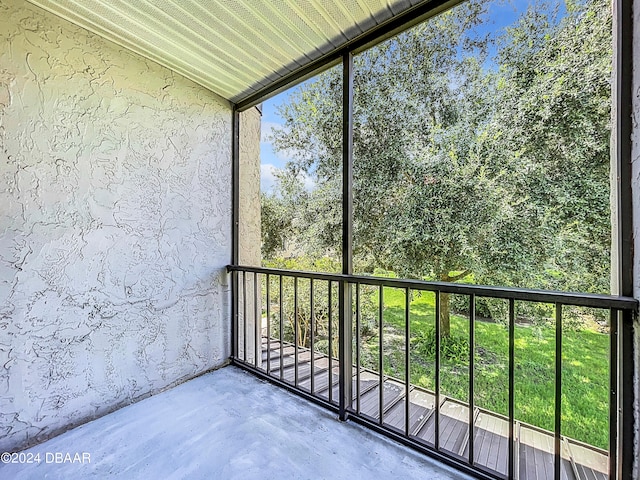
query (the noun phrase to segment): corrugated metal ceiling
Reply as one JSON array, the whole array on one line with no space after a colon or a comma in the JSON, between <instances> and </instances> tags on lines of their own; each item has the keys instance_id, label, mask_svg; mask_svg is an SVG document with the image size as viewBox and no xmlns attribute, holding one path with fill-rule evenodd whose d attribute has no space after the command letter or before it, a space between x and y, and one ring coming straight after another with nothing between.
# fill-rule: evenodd
<instances>
[{"instance_id":1,"label":"corrugated metal ceiling","mask_svg":"<svg viewBox=\"0 0 640 480\"><path fill-rule=\"evenodd\" d=\"M300 69L399 14L425 1L421 0L108 0L29 0L34 4L157 62L193 80L232 102L237 103L264 87Z\"/></svg>"}]
</instances>

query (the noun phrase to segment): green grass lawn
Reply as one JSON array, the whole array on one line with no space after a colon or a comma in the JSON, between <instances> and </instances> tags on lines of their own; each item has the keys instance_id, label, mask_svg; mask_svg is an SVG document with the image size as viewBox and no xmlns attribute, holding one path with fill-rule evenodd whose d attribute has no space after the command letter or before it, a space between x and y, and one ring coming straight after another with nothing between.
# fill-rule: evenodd
<instances>
[{"instance_id":1,"label":"green grass lawn","mask_svg":"<svg viewBox=\"0 0 640 480\"><path fill-rule=\"evenodd\" d=\"M608 365L609 335L585 329L563 332L562 406L562 433L572 438L606 449L608 445L608 395L609 369ZM553 431L554 411L555 328L551 323L547 326L515 326L515 403L517 419ZM475 405L506 415L508 411L508 330L506 325L476 320L475 379ZM424 350L426 333L434 328L434 295L426 292L413 297L410 310L411 347L410 366L411 383L433 390L435 386L434 357ZM403 289L384 288L383 356L383 368L386 374L404 379L404 355L405 301ZM469 318L457 315L451 315L451 335L459 352L448 359L442 358L440 375L442 393L467 402L469 377L468 347ZM377 370L379 340L375 308L363 316L361 331L362 338L361 365ZM377 294L372 291L373 304L377 306Z\"/></svg>"}]
</instances>

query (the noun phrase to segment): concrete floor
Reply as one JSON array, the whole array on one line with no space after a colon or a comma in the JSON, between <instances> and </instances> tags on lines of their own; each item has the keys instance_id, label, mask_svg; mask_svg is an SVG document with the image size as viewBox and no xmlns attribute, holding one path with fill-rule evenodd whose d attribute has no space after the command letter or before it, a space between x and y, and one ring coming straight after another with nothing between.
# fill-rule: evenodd
<instances>
[{"instance_id":1,"label":"concrete floor","mask_svg":"<svg viewBox=\"0 0 640 480\"><path fill-rule=\"evenodd\" d=\"M22 461L31 460L30 464L0 464L0 479L16 479L166 479L350 479L466 479L470 478L351 422L339 422L335 414L269 384L235 367L226 367L183 384L77 428L23 452Z\"/></svg>"}]
</instances>

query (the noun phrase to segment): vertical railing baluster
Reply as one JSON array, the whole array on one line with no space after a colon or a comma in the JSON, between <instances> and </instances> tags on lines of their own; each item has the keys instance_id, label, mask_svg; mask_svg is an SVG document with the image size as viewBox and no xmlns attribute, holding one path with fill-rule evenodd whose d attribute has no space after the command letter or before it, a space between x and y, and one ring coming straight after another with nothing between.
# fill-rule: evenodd
<instances>
[{"instance_id":1,"label":"vertical railing baluster","mask_svg":"<svg viewBox=\"0 0 640 480\"><path fill-rule=\"evenodd\" d=\"M380 377L379 382L379 424L383 425L383 414L384 392L384 384L383 361L383 310L384 306L383 293L384 289L381 284L379 287L379 373Z\"/></svg>"},{"instance_id":2,"label":"vertical railing baluster","mask_svg":"<svg viewBox=\"0 0 640 480\"><path fill-rule=\"evenodd\" d=\"M328 363L329 369L328 374L329 390L328 394L329 402L332 402L333 398L333 374L332 367L333 369L332 340L332 281L328 280L328 355Z\"/></svg>"},{"instance_id":3,"label":"vertical railing baluster","mask_svg":"<svg viewBox=\"0 0 640 480\"><path fill-rule=\"evenodd\" d=\"M360 413L360 346L360 318L361 314L360 303L360 283L356 283L356 351L356 367L357 365L356 374L356 410L359 415Z\"/></svg>"},{"instance_id":4,"label":"vertical railing baluster","mask_svg":"<svg viewBox=\"0 0 640 480\"><path fill-rule=\"evenodd\" d=\"M293 277L294 283L294 384L297 388L298 382L298 346L299 342L298 321L298 277Z\"/></svg>"},{"instance_id":5,"label":"vertical railing baluster","mask_svg":"<svg viewBox=\"0 0 640 480\"><path fill-rule=\"evenodd\" d=\"M379 279L367 280L362 277L344 277L304 274L299 275L295 272L249 268L245 270L238 267L228 266L228 270L231 275L232 303L232 344L232 361L239 365L246 364L245 367L255 372L249 337L255 335L254 355L256 369L263 371L268 376L278 377L271 364L274 355L280 354L279 368L281 381L285 383L284 342L289 343L290 337L286 336L285 326L293 325L294 332L293 337L294 351L287 353L287 359L294 357L294 381L286 380L290 385L300 389L301 377L300 364L301 347L305 353L308 345L310 348L310 393L315 396L318 386L315 380L315 350L317 342L316 328L321 331L323 327L316 322L315 293L315 285L319 282L326 282L328 289L327 305L328 355L328 402L336 405L334 386L335 373L334 342L334 328L338 327L335 340L340 340L338 355L340 370L339 376L340 400L339 406L340 416L362 414L361 394L363 390L375 396L375 383L364 388L360 382L368 369L361 368L362 329L363 313L362 304L361 285L365 285L365 295L369 287L369 296L375 295L376 283L378 288L378 357L377 361L379 370L378 386L379 418L370 422L365 417L365 423L377 423L376 430L395 431L400 437L404 432L404 437L410 445L421 444L422 440L413 436L411 421L412 406L411 402L412 380L412 352L411 337L412 333L411 316L411 301L412 291L434 288L449 288L431 284L416 284L405 281L380 281ZM629 454L624 440L628 438L625 434L626 425L624 416L628 411L622 408L628 402L622 390L626 384L620 375L624 373L623 357L625 350L625 330L628 317L633 317L633 311L628 298L623 297L618 299L612 299L594 307L602 310L609 309L609 360L610 364L609 421L609 444L608 451L609 459L608 474L611 479L620 478L625 467L625 455ZM404 361L405 377L398 386L404 386L405 397L400 396L391 402L385 410L385 368L388 364L385 359L385 337L385 289L392 289L398 293L404 289L404 331L405 341ZM567 439L562 436L563 378L563 309L565 305L594 305L593 300L587 297L576 300L573 294L562 295L554 291L555 323L554 399L553 456L553 479L559 480L567 475L566 467L571 459L567 455ZM468 454L467 462L458 457L458 464L468 471L484 472L497 477L504 475L495 471L491 472L485 469L498 470L498 466L491 466L479 458L482 456L480 450L476 451L475 435L478 410L475 405L475 361L476 349L481 347L476 344L477 334L482 341L482 323L476 332L477 308L477 295L485 295L483 287L458 290L469 297L469 334L468 424L467 439L464 439ZM533 302L549 302L549 295L537 295L537 292L528 292L526 296L504 289L503 293L497 294L496 297L508 301L508 424L507 464L506 478L517 478L520 461L518 426L515 419L515 363L516 305L514 296ZM442 311L443 292L434 289L435 306L434 311L435 319L435 398L433 415L434 427L434 448L438 452L445 443L445 439L449 434L448 428L444 426L441 405L447 405L446 389L443 389L441 372L444 362L441 353L443 346L441 317ZM300 286L300 278L309 278L309 309L310 317L308 323L302 324L303 320L299 296ZM293 282L293 299L292 312L287 311L285 316L285 304L290 298L285 299L285 276ZM399 424L397 429L385 422L385 415L391 412L404 414L404 425ZM334 296L334 284L339 292L340 308L340 322L333 325L334 310L333 306ZM273 321L279 322L279 333L273 337L272 313L279 306L278 317L273 316ZM278 300L272 300L273 294L272 288L279 287ZM276 275L280 283L272 287L270 279ZM254 332L251 332L250 318L253 313L254 318ZM348 343L340 339L347 328ZM430 417L426 416L419 424L422 428ZM279 346L272 350L272 342L278 342L279 336ZM308 336L303 334L305 326L309 328ZM319 298L320 311L325 300ZM349 364L344 358L348 348ZM429 442L427 448L432 449L430 439L423 438ZM346 391L345 384L348 380L350 391ZM343 325L343 320L348 315L349 321ZM289 313L293 314L293 322L289 321ZM475 453L478 453L479 461L475 462ZM576 469L575 464L570 470L575 473ZM352 292L355 283L355 300ZM266 313L266 323L261 315ZM323 386L321 396L325 399ZM266 307L262 306L262 301L266 301ZM484 431L478 427L479 435ZM264 285L266 294L261 293ZM354 365L356 367L355 376L353 371ZM319 371L324 374L324 367ZM495 452L496 456L504 453ZM441 436L440 427L444 429ZM420 389L416 385L415 392ZM445 457L451 452L446 451ZM288 365L286 371L291 371ZM253 281L249 276L253 275ZM390 380L393 384L393 376ZM364 416L371 419L369 415Z\"/></svg>"},{"instance_id":6,"label":"vertical railing baluster","mask_svg":"<svg viewBox=\"0 0 640 480\"><path fill-rule=\"evenodd\" d=\"M409 420L410 410L410 331L410 289L405 287L405 434L407 438L410 434L410 424Z\"/></svg>"},{"instance_id":7,"label":"vertical railing baluster","mask_svg":"<svg viewBox=\"0 0 640 480\"><path fill-rule=\"evenodd\" d=\"M283 344L284 340L283 331L284 322L283 311L283 276L279 274L279 339L280 357L279 366L280 380L283 380L284 376L283 367L283 359L284 353Z\"/></svg>"},{"instance_id":8,"label":"vertical railing baluster","mask_svg":"<svg viewBox=\"0 0 640 480\"><path fill-rule=\"evenodd\" d=\"M474 455L474 433L475 429L474 420L474 412L475 408L474 403L474 381L475 359L475 308L476 302L475 295L471 293L469 304L469 318L470 322L469 329L470 346L469 359L469 414L468 419L469 423L468 432L468 442L469 462L472 466L475 460Z\"/></svg>"},{"instance_id":9,"label":"vertical railing baluster","mask_svg":"<svg viewBox=\"0 0 640 480\"><path fill-rule=\"evenodd\" d=\"M262 368L261 356L261 352L259 356L259 351L261 351L261 336L260 332L261 328L261 315L258 310L259 306L258 297L258 282L259 274L254 272L254 312L255 346L255 364L256 368Z\"/></svg>"},{"instance_id":10,"label":"vertical railing baluster","mask_svg":"<svg viewBox=\"0 0 640 480\"><path fill-rule=\"evenodd\" d=\"M614 309L610 309L610 318L609 322L610 328L610 384L609 417L609 478L614 479L618 477L617 457L618 437L618 379L618 333L619 311Z\"/></svg>"},{"instance_id":11,"label":"vertical railing baluster","mask_svg":"<svg viewBox=\"0 0 640 480\"><path fill-rule=\"evenodd\" d=\"M561 476L561 414L562 404L561 400L562 390L562 304L556 303L555 307L556 311L555 354L555 411L554 434L555 438L554 447L554 476L555 480L560 480Z\"/></svg>"},{"instance_id":12,"label":"vertical railing baluster","mask_svg":"<svg viewBox=\"0 0 640 480\"><path fill-rule=\"evenodd\" d=\"M271 347L270 349L271 341L270 306L270 274L266 274L266 304L267 326L267 336L266 334L267 342L267 358L266 356L267 364L267 375L270 375L271 370L270 366L271 354Z\"/></svg>"},{"instance_id":13,"label":"vertical railing baluster","mask_svg":"<svg viewBox=\"0 0 640 480\"><path fill-rule=\"evenodd\" d=\"M435 291L435 343L436 341L435 350L435 419L434 434L435 432L434 445L437 451L440 447L439 443L440 431L440 367L440 357L441 329L440 320L441 300L440 291Z\"/></svg>"},{"instance_id":14,"label":"vertical railing baluster","mask_svg":"<svg viewBox=\"0 0 640 480\"><path fill-rule=\"evenodd\" d=\"M514 445L514 418L515 414L514 407L514 380L515 370L514 366L515 342L515 304L514 299L509 299L509 348L508 373L509 377L508 394L509 437L508 452L508 478L514 478L515 458Z\"/></svg>"},{"instance_id":15,"label":"vertical railing baluster","mask_svg":"<svg viewBox=\"0 0 640 480\"><path fill-rule=\"evenodd\" d=\"M239 276L238 271L232 271L231 282L232 280L232 355L233 359L238 359L239 351Z\"/></svg>"},{"instance_id":16,"label":"vertical railing baluster","mask_svg":"<svg viewBox=\"0 0 640 480\"><path fill-rule=\"evenodd\" d=\"M247 293L246 276L246 272L243 271L243 317L242 315L243 321L243 336L244 334L243 343L243 360L246 364L247 360L247 334L248 336L247 327Z\"/></svg>"},{"instance_id":17,"label":"vertical railing baluster","mask_svg":"<svg viewBox=\"0 0 640 480\"><path fill-rule=\"evenodd\" d=\"M311 369L310 386L310 390L312 395L314 394L315 368L315 325L314 292L314 280L312 277L310 280L310 338L311 360Z\"/></svg>"}]
</instances>

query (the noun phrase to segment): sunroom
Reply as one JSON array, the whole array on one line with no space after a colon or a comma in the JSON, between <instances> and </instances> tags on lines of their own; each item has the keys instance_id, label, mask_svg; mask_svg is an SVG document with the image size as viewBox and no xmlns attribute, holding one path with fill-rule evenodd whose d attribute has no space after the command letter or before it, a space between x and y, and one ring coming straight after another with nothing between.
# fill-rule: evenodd
<instances>
[{"instance_id":1,"label":"sunroom","mask_svg":"<svg viewBox=\"0 0 640 480\"><path fill-rule=\"evenodd\" d=\"M360 268L353 244L359 241L357 182L363 129L359 117L376 95L358 90L359 57L384 44L389 58L400 51L394 38L469 3L465 0L309 1L144 0L132 1L0 0L0 136L2 143L0 298L0 477L19 478L211 477L386 478L390 476L457 478L458 473L481 478L639 478L639 275L640 176L637 165L639 81L633 53L640 27L630 0L613 0L611 32L610 153L610 294L455 282L462 274L408 277ZM290 268L265 264L261 251L261 119L265 101L330 71L335 97L328 101L336 147L332 175L338 180L336 269ZM548 392L543 422L532 421L525 410L528 351L522 348L525 312L540 307L548 318L536 334L550 349L542 368ZM581 422L572 391L573 367L592 355L601 355L606 374L597 388L589 375L580 377L601 418L596 423ZM452 367L442 320L449 307L465 339ZM582 338L571 325L576 314L596 318L597 341L585 350L571 350ZM487 400L486 362L500 365L499 407ZM493 324L500 326L496 352L487 351L487 333ZM417 352L426 347L421 322L430 322L433 345L428 353ZM483 305L499 305L502 321L485 317ZM421 172L416 188L431 188L437 179ZM563 12L577 11L590 2L566 2ZM183 454L197 444L202 463ZM106 455L107 449L131 454L122 460ZM81 462L92 448L104 458ZM535 2L517 1L504 3L522 9ZM244 444L252 447L246 458L235 454ZM448 214L434 209L432 224ZM460 78L449 77L449 87L458 85ZM582 435L576 425L597 435Z\"/></svg>"}]
</instances>

